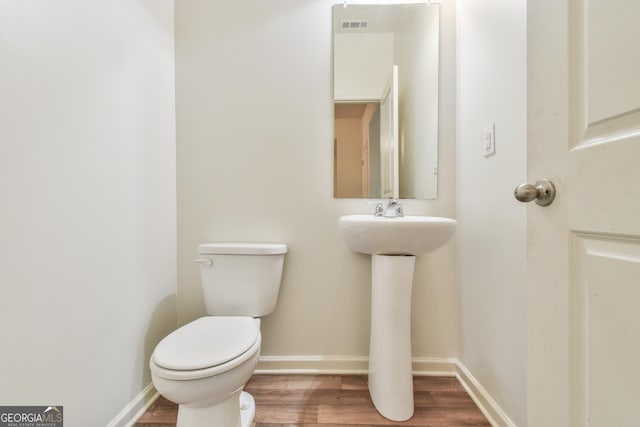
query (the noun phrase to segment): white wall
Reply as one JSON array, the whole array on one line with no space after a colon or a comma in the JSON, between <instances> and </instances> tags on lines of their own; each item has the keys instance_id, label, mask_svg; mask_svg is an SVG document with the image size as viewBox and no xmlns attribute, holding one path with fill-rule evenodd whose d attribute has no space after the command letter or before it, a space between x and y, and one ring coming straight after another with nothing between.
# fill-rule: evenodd
<instances>
[{"instance_id":1,"label":"white wall","mask_svg":"<svg viewBox=\"0 0 640 427\"><path fill-rule=\"evenodd\" d=\"M513 188L526 180L526 0L458 0L458 191L461 347L460 360L518 426L526 426L526 227L525 207L513 198ZM482 128L493 123L496 130L496 155L488 158L482 156Z\"/></svg>"},{"instance_id":2,"label":"white wall","mask_svg":"<svg viewBox=\"0 0 640 427\"><path fill-rule=\"evenodd\" d=\"M239 2L192 1L176 3L176 64L178 179L178 323L184 323L204 314L198 271L193 262L197 245L205 241L275 241L289 244L280 296L275 312L262 321L263 355L367 356L368 352L370 293L370 257L349 252L338 235L337 220L342 214L372 211L366 200L333 199L332 29L331 2L326 0L250 0ZM455 255L455 241L441 250L417 260L413 299L413 352L417 357L456 357L458 321ZM455 217L455 65L454 45L455 19L453 2L446 2L444 18L448 26L444 40L442 123L440 198L436 201L414 201L407 212Z\"/></svg>"},{"instance_id":3,"label":"white wall","mask_svg":"<svg viewBox=\"0 0 640 427\"><path fill-rule=\"evenodd\" d=\"M4 405L64 405L66 426L105 426L149 384L148 358L156 342L175 325L175 160L173 2L169 0L105 1L59 0L55 1L0 1L0 144L2 151L0 158L0 326L0 402Z\"/></svg>"}]
</instances>

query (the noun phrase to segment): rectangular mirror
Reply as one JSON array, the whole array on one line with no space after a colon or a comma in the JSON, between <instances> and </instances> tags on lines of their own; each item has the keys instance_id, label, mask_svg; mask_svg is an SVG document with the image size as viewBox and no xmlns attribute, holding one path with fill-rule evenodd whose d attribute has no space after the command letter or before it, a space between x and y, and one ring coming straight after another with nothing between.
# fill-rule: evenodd
<instances>
[{"instance_id":1,"label":"rectangular mirror","mask_svg":"<svg viewBox=\"0 0 640 427\"><path fill-rule=\"evenodd\" d=\"M439 4L415 3L411 4L333 5L334 125L334 198L400 198L433 199L437 198L438 152L439 22Z\"/></svg>"}]
</instances>

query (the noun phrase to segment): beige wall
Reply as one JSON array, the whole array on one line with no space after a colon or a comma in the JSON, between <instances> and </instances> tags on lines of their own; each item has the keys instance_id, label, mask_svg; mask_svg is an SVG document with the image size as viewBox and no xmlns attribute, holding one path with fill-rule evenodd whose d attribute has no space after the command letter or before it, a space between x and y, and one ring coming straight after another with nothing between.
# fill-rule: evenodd
<instances>
[{"instance_id":1,"label":"beige wall","mask_svg":"<svg viewBox=\"0 0 640 427\"><path fill-rule=\"evenodd\" d=\"M194 1L176 2L176 61L178 176L178 323L184 323L204 314L198 271L193 262L197 245L205 241L278 241L289 245L281 291L276 311L263 320L263 355L332 355L367 356L368 350L370 294L370 257L349 252L338 236L337 221L342 214L371 212L366 200L333 199L333 137L331 45L331 2L324 0L290 0L227 2ZM456 357L458 320L455 256L455 241L441 250L417 260L413 310L413 351L417 357ZM444 48L442 71L440 200L415 202L406 209L411 213L455 217L455 103L454 2L443 4Z\"/></svg>"},{"instance_id":2,"label":"beige wall","mask_svg":"<svg viewBox=\"0 0 640 427\"><path fill-rule=\"evenodd\" d=\"M0 94L0 146L0 192L2 204L0 211L0 404L5 405L64 405L65 426L89 426L124 425L127 420L117 415L138 397L150 382L148 360L156 342L176 326L175 301L176 282L174 69L173 2L169 0L103 1L0 1ZM135 405L122 415L131 417L141 407Z\"/></svg>"},{"instance_id":3,"label":"beige wall","mask_svg":"<svg viewBox=\"0 0 640 427\"><path fill-rule=\"evenodd\" d=\"M461 298L461 361L518 426L526 426L526 306L526 225L525 206L513 199L513 188L526 180L526 1L522 0L458 0L458 168L459 259ZM496 155L488 158L483 157L482 129L493 122L496 130Z\"/></svg>"}]
</instances>

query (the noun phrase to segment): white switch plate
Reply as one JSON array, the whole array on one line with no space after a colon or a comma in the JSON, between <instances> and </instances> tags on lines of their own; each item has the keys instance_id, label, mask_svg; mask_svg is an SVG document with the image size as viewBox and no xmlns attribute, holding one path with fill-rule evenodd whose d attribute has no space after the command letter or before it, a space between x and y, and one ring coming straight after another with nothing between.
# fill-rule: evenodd
<instances>
[{"instance_id":1,"label":"white switch plate","mask_svg":"<svg viewBox=\"0 0 640 427\"><path fill-rule=\"evenodd\" d=\"M495 124L490 124L492 125L486 126L483 130L483 139L482 137L484 157L488 157L495 154Z\"/></svg>"}]
</instances>

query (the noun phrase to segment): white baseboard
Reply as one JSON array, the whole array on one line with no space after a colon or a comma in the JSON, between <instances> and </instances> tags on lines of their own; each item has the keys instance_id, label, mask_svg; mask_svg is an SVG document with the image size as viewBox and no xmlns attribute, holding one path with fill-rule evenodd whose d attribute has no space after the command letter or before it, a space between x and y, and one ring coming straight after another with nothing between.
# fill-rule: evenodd
<instances>
[{"instance_id":1,"label":"white baseboard","mask_svg":"<svg viewBox=\"0 0 640 427\"><path fill-rule=\"evenodd\" d=\"M305 374L328 375L365 375L368 371L368 357L342 356L260 356L255 374ZM429 375L456 376L457 359L435 358L413 358L413 365L414 375Z\"/></svg>"},{"instance_id":2,"label":"white baseboard","mask_svg":"<svg viewBox=\"0 0 640 427\"><path fill-rule=\"evenodd\" d=\"M132 427L136 422L153 403L159 396L152 383L150 383L106 426L109 427Z\"/></svg>"},{"instance_id":3,"label":"white baseboard","mask_svg":"<svg viewBox=\"0 0 640 427\"><path fill-rule=\"evenodd\" d=\"M517 427L507 415L492 397L473 376L461 362L457 360L457 367L456 376L471 397L493 427Z\"/></svg>"},{"instance_id":4,"label":"white baseboard","mask_svg":"<svg viewBox=\"0 0 640 427\"><path fill-rule=\"evenodd\" d=\"M413 374L416 376L456 376L457 363L459 362L454 358L413 358L412 361Z\"/></svg>"},{"instance_id":5,"label":"white baseboard","mask_svg":"<svg viewBox=\"0 0 640 427\"><path fill-rule=\"evenodd\" d=\"M260 356L255 374L305 374L328 375L366 374L368 369L368 357L342 356Z\"/></svg>"}]
</instances>

